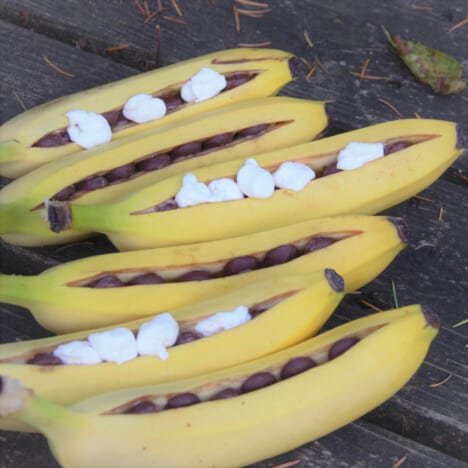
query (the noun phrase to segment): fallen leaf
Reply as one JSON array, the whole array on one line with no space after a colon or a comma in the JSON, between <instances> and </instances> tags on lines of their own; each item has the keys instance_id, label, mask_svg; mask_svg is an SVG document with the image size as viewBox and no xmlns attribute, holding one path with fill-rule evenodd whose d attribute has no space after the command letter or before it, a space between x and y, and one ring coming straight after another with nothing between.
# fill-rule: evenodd
<instances>
[{"instance_id":1,"label":"fallen leaf","mask_svg":"<svg viewBox=\"0 0 468 468\"><path fill-rule=\"evenodd\" d=\"M383 30L389 42L396 50L400 57L411 71L421 82L430 86L435 93L442 94L453 94L462 92L466 86L466 82L461 79L463 69L463 65L451 56L440 51L429 47L421 43L405 40L398 36L392 36L384 27Z\"/></svg>"}]
</instances>

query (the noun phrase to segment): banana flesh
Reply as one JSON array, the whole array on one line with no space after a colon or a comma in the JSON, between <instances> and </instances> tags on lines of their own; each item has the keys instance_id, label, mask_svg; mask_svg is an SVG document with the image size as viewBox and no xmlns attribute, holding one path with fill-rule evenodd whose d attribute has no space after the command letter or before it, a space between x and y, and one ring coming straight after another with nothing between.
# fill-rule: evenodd
<instances>
[{"instance_id":1,"label":"banana flesh","mask_svg":"<svg viewBox=\"0 0 468 468\"><path fill-rule=\"evenodd\" d=\"M241 305L247 306L253 315L252 319L240 326L168 348L169 359L162 360L154 356L141 356L121 364L106 362L90 365L54 365L49 364L39 365L37 359L44 363L44 356L51 360L53 350L59 345L76 340L85 341L90 334L114 328L110 327L43 339L0 345L0 374L6 374L19 379L42 397L64 404L70 404L97 394L121 388L134 387L182 379L228 367L266 355L297 343L317 333L343 298L343 280L332 270L321 270L307 275L281 278L274 282L262 281L207 301L173 310L171 314L179 323L181 337L194 329L194 325L203 318L224 310L231 310ZM118 325L136 332L142 323L147 322L149 318L128 322ZM6 420L0 420L0 429L11 429Z\"/></svg>"},{"instance_id":2,"label":"banana flesh","mask_svg":"<svg viewBox=\"0 0 468 468\"><path fill-rule=\"evenodd\" d=\"M40 208L47 199L54 199L68 190L72 195L68 200L82 204L109 203L125 195L179 173L183 173L207 165L303 142L313 139L323 131L328 122L324 103L284 97L272 97L233 104L214 111L154 130L150 129L129 137L87 151L64 156L41 167L12 182L0 191L0 208L3 220L1 230L3 240L17 245L30 246L65 243L85 237L91 233L85 230L52 233L40 218ZM236 135L235 139L223 145L207 148L207 144L214 136ZM149 171L143 160L150 164L158 154L164 165ZM111 179L111 175L122 169L130 171L120 179ZM254 130L259 127L267 127L260 132L251 134L246 130ZM99 186L86 189L92 179ZM192 150L190 146L198 143L201 148ZM184 156L169 156L181 151Z\"/></svg>"},{"instance_id":3,"label":"banana flesh","mask_svg":"<svg viewBox=\"0 0 468 468\"><path fill-rule=\"evenodd\" d=\"M179 90L182 84L188 80L203 67L208 67L228 77L237 74L248 77L247 81L223 92L213 98L197 103L181 105L161 119L143 124L125 125L121 128L116 128L112 136L114 140L168 124L214 109L240 101L274 95L286 84L293 79L296 66L292 54L280 50L268 49L247 49L241 48L216 52L95 88L60 98L27 111L5 123L1 128L2 140L0 144L0 171L5 177L15 178L64 155L84 151L77 144L71 143L50 147L33 146L35 143L46 135L66 128L68 124L66 112L78 109L104 114L121 109L129 98L138 94L150 94L156 97L171 96Z\"/></svg>"},{"instance_id":4,"label":"banana flesh","mask_svg":"<svg viewBox=\"0 0 468 468\"><path fill-rule=\"evenodd\" d=\"M95 467L162 466L166 467L205 466L243 466L287 451L325 435L353 421L382 403L403 387L420 366L438 330L438 323L433 313L420 306L415 305L366 317L346 324L295 346L239 366L193 378L149 387L129 389L100 395L67 408L41 398L9 377L3 377L0 398L0 413L34 426L47 437L52 451L59 462L66 467ZM317 365L301 372L281 378L287 362L298 357L312 358ZM261 384L246 386L248 380L263 373L273 377ZM144 402L153 406L153 411L146 414L137 414L136 408ZM215 394L226 388L233 390L230 398L216 399ZM340 354L333 350L345 340L349 341Z\"/></svg>"},{"instance_id":5,"label":"banana flesh","mask_svg":"<svg viewBox=\"0 0 468 468\"><path fill-rule=\"evenodd\" d=\"M361 216L343 216L313 220L240 237L192 245L101 255L78 260L54 267L36 276L0 275L0 301L27 307L42 326L56 333L64 333L115 324L176 308L190 303L203 301L234 289L269 280L273 282L290 275L305 274L324 268L334 268L344 277L347 291L358 289L378 276L408 243L407 229L403 221L396 218ZM291 246L303 253L283 263L266 264L267 254L282 246ZM245 258L262 263L248 267L254 270L240 274L226 273L226 266L234 261ZM158 284L131 285L135 278L155 273L163 280ZM206 272L210 278L203 281L179 281L188 272ZM306 243L327 240L320 248L306 253ZM89 287L104 278L111 279L113 287Z\"/></svg>"},{"instance_id":6,"label":"banana flesh","mask_svg":"<svg viewBox=\"0 0 468 468\"><path fill-rule=\"evenodd\" d=\"M328 165L336 160L338 152L351 142L381 142L390 146L402 142L406 147L356 169L317 178L297 192L285 189L275 190L272 196L266 199L250 198L218 203L206 203L186 208L178 208L167 211L157 211L159 205L173 199L181 186L181 174L134 192L118 202L91 206L76 204L51 206L47 213L51 229L58 232L62 229L88 229L105 233L119 250L133 250L165 245L174 245L206 241L235 236L314 218L344 214L373 214L399 203L418 193L437 179L461 153L459 128L452 122L421 119L410 119L383 123L282 150L260 154L256 158L259 165L273 173L285 160L305 163L319 173ZM201 183L225 177L234 179L245 160L217 164L192 171Z\"/></svg>"}]
</instances>

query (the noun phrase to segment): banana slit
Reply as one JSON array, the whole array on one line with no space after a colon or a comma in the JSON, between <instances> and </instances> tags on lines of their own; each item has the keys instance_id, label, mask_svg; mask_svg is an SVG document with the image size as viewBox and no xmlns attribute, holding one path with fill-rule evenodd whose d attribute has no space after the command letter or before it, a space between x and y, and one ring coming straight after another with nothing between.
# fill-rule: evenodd
<instances>
[{"instance_id":1,"label":"banana slit","mask_svg":"<svg viewBox=\"0 0 468 468\"><path fill-rule=\"evenodd\" d=\"M358 235L362 235L365 231L359 230L348 231L335 231L319 232L296 239L290 243L276 246L270 249L247 253L244 256L210 262L172 266L160 268L114 270L105 271L93 276L67 282L63 286L74 287L109 288L134 286L139 285L149 285L179 283L191 273L195 272L204 276L198 276L199 280L216 279L242 273L243 270L227 275L230 264L237 259L251 259L249 266L254 269L267 268L276 264L270 265L272 259L281 249L285 250L287 245L294 254L281 263L287 263L296 259ZM184 281L198 281L189 277ZM284 257L279 259L284 260Z\"/></svg>"},{"instance_id":2,"label":"banana slit","mask_svg":"<svg viewBox=\"0 0 468 468\"><path fill-rule=\"evenodd\" d=\"M17 355L2 359L0 359L0 363L20 365L35 365L40 366L41 370L48 371L52 371L58 366L65 365L69 366L74 364L64 364L59 358L54 355L54 351L61 345L68 343L72 341L63 341L63 342L49 346L39 348ZM207 338L213 335L202 335L196 331L196 326L198 322L214 314L208 314L189 319L177 320L179 327L179 335L177 340L174 345L168 347L168 349L202 339ZM282 293L254 303L247 304L250 317L249 321L254 319L293 295L298 293L300 290L297 289L288 291ZM134 328L130 331L136 336L138 332L138 328ZM229 330L222 330L214 334L218 334ZM136 359L144 356L137 356Z\"/></svg>"},{"instance_id":3,"label":"banana slit","mask_svg":"<svg viewBox=\"0 0 468 468\"><path fill-rule=\"evenodd\" d=\"M301 163L307 166L316 172L316 178L308 183L313 184L315 180L338 173L342 171L336 167L339 153L342 149L329 153L323 153L303 156L294 160L286 160L288 161ZM388 156L402 151L411 146L429 141L441 135L411 135L387 139L383 139L375 142L380 142L384 144L384 156ZM166 199L155 205L142 209L131 212L130 215L143 215L158 212L171 211L177 209L190 209L194 206L184 207L179 207L175 199L176 193L171 197ZM262 167L273 174L285 160L272 165ZM222 178L229 178L234 181L236 180L236 174L225 174ZM203 180L204 184L209 184L212 180ZM275 191L281 191L285 189L275 187ZM228 203L229 202L218 202L220 203Z\"/></svg>"},{"instance_id":4,"label":"banana slit","mask_svg":"<svg viewBox=\"0 0 468 468\"><path fill-rule=\"evenodd\" d=\"M152 96L159 98L165 101L167 109L167 115L175 112L192 104L184 102L180 97L180 89L185 82L176 83L151 93ZM41 137L32 144L30 148L42 148L57 147L72 143L68 135L66 127L51 131ZM227 86L219 93L222 94L245 84L257 77L263 71L253 70L243 70L223 73L227 82ZM101 114L108 122L113 133L117 133L122 130L140 125L125 118L122 113L123 106L101 113Z\"/></svg>"},{"instance_id":5,"label":"banana slit","mask_svg":"<svg viewBox=\"0 0 468 468\"><path fill-rule=\"evenodd\" d=\"M314 368L325 365L333 360L338 359L350 349L389 323L387 322L366 328L344 336L338 340L327 344L319 348L300 355L291 357L287 360L261 369L257 369L253 374L238 376L204 384L198 387L187 389L181 393L171 393L141 396L109 410L99 413L103 415L141 414L155 413L206 402L235 397L270 386L305 372L313 372Z\"/></svg>"}]
</instances>

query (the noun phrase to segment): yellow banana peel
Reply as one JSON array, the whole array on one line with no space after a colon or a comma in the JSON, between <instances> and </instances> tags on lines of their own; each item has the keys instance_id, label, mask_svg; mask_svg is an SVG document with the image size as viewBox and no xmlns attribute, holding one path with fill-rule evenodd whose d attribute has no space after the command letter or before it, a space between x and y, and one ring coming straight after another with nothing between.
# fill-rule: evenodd
<instances>
[{"instance_id":1,"label":"yellow banana peel","mask_svg":"<svg viewBox=\"0 0 468 468\"><path fill-rule=\"evenodd\" d=\"M100 395L67 408L42 398L9 377L3 376L0 397L0 413L35 427L47 437L51 450L63 467L141 466L185 467L194 465L219 467L226 466L242 466L283 453L327 434L351 422L378 406L404 386L421 365L439 326L436 317L428 309L415 305L373 315L348 323L295 346L239 366L189 379L148 387L128 389ZM297 358L312 359L316 365L287 373L288 363ZM229 398L219 399L221 390L230 391ZM145 408L147 414L134 414Z\"/></svg>"},{"instance_id":2,"label":"yellow banana peel","mask_svg":"<svg viewBox=\"0 0 468 468\"><path fill-rule=\"evenodd\" d=\"M54 100L27 111L5 123L1 128L0 157L0 173L6 177L15 178L53 160L74 152L84 152L81 147L71 142L57 146L47 147L37 146L38 142L45 136L63 131L68 125L67 112L73 110L84 110L104 114L120 110L129 98L138 94L149 94L155 97L168 97L177 96L182 85L205 66L229 77L236 75L248 78L238 85L229 89L210 99L196 103L183 103L167 113L163 118L142 124L132 124L128 122L113 127L113 140L136 134L142 131L149 130L240 101L274 95L286 84L293 79L297 68L293 55L284 51L272 49L253 49L239 48L216 52L178 63Z\"/></svg>"},{"instance_id":3,"label":"yellow banana peel","mask_svg":"<svg viewBox=\"0 0 468 468\"><path fill-rule=\"evenodd\" d=\"M42 326L56 333L64 333L115 324L208 299L234 289L254 284L262 280L274 282L289 275L307 274L316 270L326 268L336 269L345 280L346 291L353 291L368 283L381 273L410 240L405 222L397 218L361 216L344 216L313 220L240 237L204 243L139 251L116 253L85 258L54 267L36 276L0 275L0 301L27 307ZM297 248L298 255L282 263L267 264L268 254L283 246ZM254 260L253 270L240 274L226 274L227 265L242 258ZM148 274L157 274L161 280L160 284L132 284L134 280ZM189 272L204 272L210 278L203 281L180 281ZM326 241L321 248L306 251L308 242ZM96 282L110 279L112 287L92 287Z\"/></svg>"},{"instance_id":4,"label":"yellow banana peel","mask_svg":"<svg viewBox=\"0 0 468 468\"><path fill-rule=\"evenodd\" d=\"M51 229L58 232L62 229L87 229L105 233L119 250L133 250L165 245L176 245L244 235L248 233L314 218L344 214L373 214L397 204L418 193L437 179L462 152L460 134L456 124L444 121L420 119L410 119L383 123L297 146L258 155L256 159L260 166L273 173L284 161L302 162L318 172L319 176L299 191L276 189L271 197L262 199L249 197L225 202L207 203L164 211L158 210L158 206L173 199L182 185L182 175L174 176L134 192L127 197L113 203L89 205L58 203L44 209L42 215L47 218ZM338 152L350 142L381 142L388 146L401 143L406 147L358 168L320 177L324 167L336 161ZM225 177L235 179L246 158L191 171L201 183Z\"/></svg>"},{"instance_id":5,"label":"yellow banana peel","mask_svg":"<svg viewBox=\"0 0 468 468\"><path fill-rule=\"evenodd\" d=\"M328 122L324 103L284 97L273 97L238 103L154 130L150 129L132 136L83 152L68 155L44 165L9 184L0 191L0 209L2 213L2 223L0 229L3 240L17 245L30 246L65 243L85 237L91 233L85 230L63 232L59 234L50 231L40 217L40 208L47 199L55 200L61 194L73 203L88 204L113 202L125 195L169 177L211 164L307 141L317 137L325 128ZM224 144L208 147L214 136L232 135L233 139ZM156 157L162 158L160 164L149 170L145 165L152 162ZM92 190L83 188L93 177L98 187L94 186ZM124 175L115 180L115 171L124 168ZM257 129L264 128L256 132L245 132L245 129ZM180 151L185 156L176 156Z\"/></svg>"}]
</instances>

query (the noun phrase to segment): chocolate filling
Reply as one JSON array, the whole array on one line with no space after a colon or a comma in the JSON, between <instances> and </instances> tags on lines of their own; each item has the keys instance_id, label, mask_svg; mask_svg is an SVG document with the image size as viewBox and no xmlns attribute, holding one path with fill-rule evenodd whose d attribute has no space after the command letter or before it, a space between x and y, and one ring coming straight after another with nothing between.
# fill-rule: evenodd
<instances>
[{"instance_id":1,"label":"chocolate filling","mask_svg":"<svg viewBox=\"0 0 468 468\"><path fill-rule=\"evenodd\" d=\"M45 148L62 146L71 142L66 128L61 128L48 133L35 142L30 146ZM113 133L137 124L128 120L122 115L122 108L113 110L100 114L108 121ZM160 98L165 102L168 114L179 110L183 105L189 105L180 98L180 89L171 91L158 95L158 94L153 95ZM240 72L226 75L226 86L220 93L230 90L248 82L259 74L252 72Z\"/></svg>"},{"instance_id":2,"label":"chocolate filling","mask_svg":"<svg viewBox=\"0 0 468 468\"><path fill-rule=\"evenodd\" d=\"M193 281L200 281L231 276L259 269L266 268L282 264L293 260L298 257L302 256L333 244L341 239L324 236L317 236L308 240L302 248L292 244L285 244L271 249L264 254L263 259L260 259L255 256L251 255L236 257L225 263L218 274L201 268L197 268L190 270L171 280L164 280L159 274L150 272L143 273L134 277L130 280L124 281L120 279L117 275L104 275L87 283L75 286L81 287L100 288L129 286L145 284L152 284L169 283Z\"/></svg>"},{"instance_id":3,"label":"chocolate filling","mask_svg":"<svg viewBox=\"0 0 468 468\"><path fill-rule=\"evenodd\" d=\"M225 147L238 144L248 139L256 138L288 122L278 122L274 123L255 125L232 132L215 135L202 140L188 142L172 148L167 149L162 152L150 154L139 160L112 169L107 172L90 176L60 190L50 199L60 201L67 201L78 198L88 192L100 189L111 184L122 183L148 173L188 159L203 156L211 151L219 150ZM177 204L173 207L166 202L160 205L157 211L165 211L169 205L173 209L177 208Z\"/></svg>"}]
</instances>

